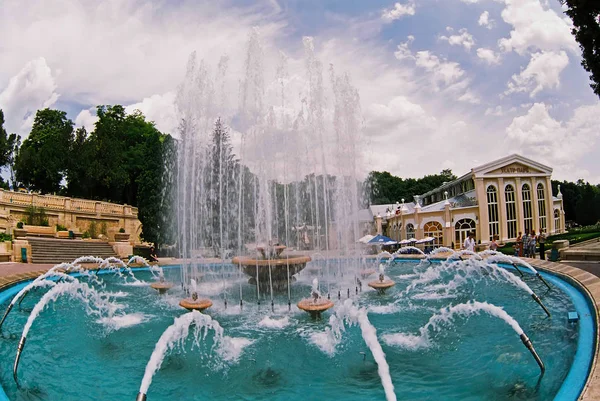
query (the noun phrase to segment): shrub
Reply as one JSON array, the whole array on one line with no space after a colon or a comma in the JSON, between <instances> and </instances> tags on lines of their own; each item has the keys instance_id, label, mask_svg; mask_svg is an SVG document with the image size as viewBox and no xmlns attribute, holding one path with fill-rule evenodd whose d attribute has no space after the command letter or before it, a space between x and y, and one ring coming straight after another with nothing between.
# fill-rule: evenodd
<instances>
[{"instance_id":1,"label":"shrub","mask_svg":"<svg viewBox=\"0 0 600 401\"><path fill-rule=\"evenodd\" d=\"M108 222L104 221L101 223L101 227L100 231L103 235L107 236L107 223Z\"/></svg>"},{"instance_id":2,"label":"shrub","mask_svg":"<svg viewBox=\"0 0 600 401\"><path fill-rule=\"evenodd\" d=\"M20 220L17 224L17 228L19 229L23 229L24 223L21 221Z\"/></svg>"},{"instance_id":3,"label":"shrub","mask_svg":"<svg viewBox=\"0 0 600 401\"><path fill-rule=\"evenodd\" d=\"M125 233L125 230L122 226L119 230L119 233Z\"/></svg>"},{"instance_id":4,"label":"shrub","mask_svg":"<svg viewBox=\"0 0 600 401\"><path fill-rule=\"evenodd\" d=\"M88 230L89 234L91 238L97 238L98 232L97 222L94 220L92 220L89 225Z\"/></svg>"},{"instance_id":5,"label":"shrub","mask_svg":"<svg viewBox=\"0 0 600 401\"><path fill-rule=\"evenodd\" d=\"M82 237L84 239L90 238L90 233L88 231L84 231L86 232L83 232Z\"/></svg>"},{"instance_id":6,"label":"shrub","mask_svg":"<svg viewBox=\"0 0 600 401\"><path fill-rule=\"evenodd\" d=\"M0 242L9 241L13 240L12 239L12 235L5 233L0 233Z\"/></svg>"},{"instance_id":7,"label":"shrub","mask_svg":"<svg viewBox=\"0 0 600 401\"><path fill-rule=\"evenodd\" d=\"M59 231L68 231L67 227L64 226L60 224L56 224L56 230Z\"/></svg>"},{"instance_id":8,"label":"shrub","mask_svg":"<svg viewBox=\"0 0 600 401\"><path fill-rule=\"evenodd\" d=\"M27 207L25 211L26 215L24 219L26 224L30 225L49 226L49 220L43 207L37 207L32 205Z\"/></svg>"}]
</instances>

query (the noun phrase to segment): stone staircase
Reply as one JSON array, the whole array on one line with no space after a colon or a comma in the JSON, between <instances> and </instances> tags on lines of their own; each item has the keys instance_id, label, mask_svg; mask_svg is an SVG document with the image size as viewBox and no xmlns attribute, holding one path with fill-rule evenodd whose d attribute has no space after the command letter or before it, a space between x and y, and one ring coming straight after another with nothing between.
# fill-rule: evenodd
<instances>
[{"instance_id":1,"label":"stone staircase","mask_svg":"<svg viewBox=\"0 0 600 401\"><path fill-rule=\"evenodd\" d=\"M64 262L71 262L77 258L83 256L94 256L104 258L117 256L112 247L106 242L97 242L78 240L69 240L42 238L26 237L31 247L31 261L35 263L56 264Z\"/></svg>"}]
</instances>

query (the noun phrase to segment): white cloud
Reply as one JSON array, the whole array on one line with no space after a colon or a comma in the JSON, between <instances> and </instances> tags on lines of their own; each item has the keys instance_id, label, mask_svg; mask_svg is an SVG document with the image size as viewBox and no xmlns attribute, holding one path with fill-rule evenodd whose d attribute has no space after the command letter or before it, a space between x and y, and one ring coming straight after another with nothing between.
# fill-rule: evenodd
<instances>
[{"instance_id":1,"label":"white cloud","mask_svg":"<svg viewBox=\"0 0 600 401\"><path fill-rule=\"evenodd\" d=\"M435 118L428 115L421 105L415 103L403 96L397 96L392 99L386 104L374 103L370 105L366 111L366 125L376 135L381 135L385 136L398 133L405 132L426 131L433 130L436 122Z\"/></svg>"},{"instance_id":2,"label":"white cloud","mask_svg":"<svg viewBox=\"0 0 600 401\"><path fill-rule=\"evenodd\" d=\"M567 55L564 51L556 52L541 52L532 54L531 59L527 67L518 74L513 75L511 80L508 84L507 94L518 92L530 92L530 96L533 97L542 90L550 88L558 88L560 84L560 74L567 67L569 60Z\"/></svg>"},{"instance_id":3,"label":"white cloud","mask_svg":"<svg viewBox=\"0 0 600 401\"><path fill-rule=\"evenodd\" d=\"M576 108L573 115L567 122L557 121L549 115L549 107L543 103L534 103L525 115L514 118L512 122L507 129L508 139L517 151L521 150L535 159L552 166L559 167L566 171L576 168L573 163L586 154L592 152L596 141L600 134L597 128L597 117L600 112L600 103Z\"/></svg>"},{"instance_id":4,"label":"white cloud","mask_svg":"<svg viewBox=\"0 0 600 401\"><path fill-rule=\"evenodd\" d=\"M424 69L430 73L434 85L434 89L439 90L438 85L441 83L447 86L459 80L465 73L458 63L448 61L435 55L428 50L420 51L414 53L409 49L409 45L414 41L414 37L409 36L407 41L398 45L397 50L394 54L398 60L404 60L408 59L414 61L416 66Z\"/></svg>"},{"instance_id":5,"label":"white cloud","mask_svg":"<svg viewBox=\"0 0 600 401\"><path fill-rule=\"evenodd\" d=\"M78 127L84 127L88 133L93 131L95 127L95 123L98 121L98 117L95 114L94 109L84 109L79 113L75 119L75 125Z\"/></svg>"},{"instance_id":6,"label":"white cloud","mask_svg":"<svg viewBox=\"0 0 600 401\"><path fill-rule=\"evenodd\" d=\"M478 104L482 103L480 97L468 89L465 93L457 98L458 101L464 102L472 104Z\"/></svg>"},{"instance_id":7,"label":"white cloud","mask_svg":"<svg viewBox=\"0 0 600 401\"><path fill-rule=\"evenodd\" d=\"M477 56L488 64L491 65L500 63L500 55L496 54L493 50L486 48L478 48L477 51Z\"/></svg>"},{"instance_id":8,"label":"white cloud","mask_svg":"<svg viewBox=\"0 0 600 401\"><path fill-rule=\"evenodd\" d=\"M455 46L455 45L462 46L468 51L470 51L471 47L474 46L475 42L472 35L468 32L466 28L459 29L458 35L442 36L441 35L440 40L447 41L450 45ZM447 31L451 33L453 29L447 26Z\"/></svg>"},{"instance_id":9,"label":"white cloud","mask_svg":"<svg viewBox=\"0 0 600 401\"><path fill-rule=\"evenodd\" d=\"M34 117L37 110L52 106L57 100L59 95L56 91L57 86L54 77L50 68L43 57L39 57L26 63L19 72L10 79L7 86L0 94L0 108L3 109L6 121L5 128L8 132L15 132L21 135L27 134L33 124Z\"/></svg>"},{"instance_id":10,"label":"white cloud","mask_svg":"<svg viewBox=\"0 0 600 401\"><path fill-rule=\"evenodd\" d=\"M506 7L501 14L504 21L513 27L509 37L500 39L499 45L505 52L514 51L521 55L525 54L529 50L558 50L565 49L577 53L577 45L570 31L571 27L568 19L562 18L552 9L544 9L539 0L505 0Z\"/></svg>"},{"instance_id":11,"label":"white cloud","mask_svg":"<svg viewBox=\"0 0 600 401\"><path fill-rule=\"evenodd\" d=\"M486 27L488 29L492 29L495 24L494 20L489 18L489 13L488 11L484 11L480 16L478 20L478 25Z\"/></svg>"},{"instance_id":12,"label":"white cloud","mask_svg":"<svg viewBox=\"0 0 600 401\"><path fill-rule=\"evenodd\" d=\"M177 114L175 108L175 92L168 92L162 95L157 94L150 97L145 98L140 102L125 107L126 113L131 113L137 110L141 111L145 116L148 121L153 121L160 132L174 134L178 124Z\"/></svg>"},{"instance_id":13,"label":"white cloud","mask_svg":"<svg viewBox=\"0 0 600 401\"><path fill-rule=\"evenodd\" d=\"M384 9L382 13L381 18L386 22L391 22L400 18L405 15L411 15L409 16L415 15L415 5L413 1L406 4L402 4L398 2L394 4L394 7L390 9Z\"/></svg>"}]
</instances>

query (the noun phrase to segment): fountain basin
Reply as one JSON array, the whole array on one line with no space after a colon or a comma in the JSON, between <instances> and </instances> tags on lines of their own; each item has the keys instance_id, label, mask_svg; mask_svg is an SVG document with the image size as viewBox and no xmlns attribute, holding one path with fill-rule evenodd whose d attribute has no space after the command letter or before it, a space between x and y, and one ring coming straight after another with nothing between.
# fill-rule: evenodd
<instances>
[{"instance_id":1,"label":"fountain basin","mask_svg":"<svg viewBox=\"0 0 600 401\"><path fill-rule=\"evenodd\" d=\"M163 294L173 287L173 283L163 282L155 282L150 285L150 287L156 290L161 294Z\"/></svg>"},{"instance_id":2,"label":"fountain basin","mask_svg":"<svg viewBox=\"0 0 600 401\"><path fill-rule=\"evenodd\" d=\"M334 303L330 300L322 298L315 302L311 298L306 298L297 303L297 307L302 310L311 313L311 315L317 315L324 311L328 310L334 306Z\"/></svg>"},{"instance_id":3,"label":"fountain basin","mask_svg":"<svg viewBox=\"0 0 600 401\"><path fill-rule=\"evenodd\" d=\"M386 280L380 281L380 280L369 282L368 285L373 288L381 292L384 292L395 285L395 282L391 280L387 279Z\"/></svg>"},{"instance_id":4,"label":"fountain basin","mask_svg":"<svg viewBox=\"0 0 600 401\"><path fill-rule=\"evenodd\" d=\"M180 306L188 310L195 310L202 311L212 306L213 304L211 300L207 299L198 299L194 301L192 298L185 298L187 299L182 299L179 303Z\"/></svg>"},{"instance_id":5,"label":"fountain basin","mask_svg":"<svg viewBox=\"0 0 600 401\"><path fill-rule=\"evenodd\" d=\"M569 283L554 276L542 273L555 289L543 297L556 318L546 319L538 306L523 294L503 285L475 286L470 297L487 300L501 306L523 325L548 369L537 390L538 368L513 331L502 322L483 315L465 320L459 317L453 329L438 337L432 337L433 346L412 350L386 344L381 339L384 334L401 332L416 335L419 329L431 317L431 307L439 308L457 301L447 298L423 300L414 298L415 308L400 308L396 311L381 312L371 308L387 308L387 304L379 305L380 298L364 293L359 297L375 327L387 359L398 399L425 400L434 396L448 401L473 400L488 398L507 399L536 400L576 401L588 375L595 342L594 313L584 295ZM342 398L348 401L384 398L377 374L377 367L368 351L365 362L359 352L366 351L360 328L353 326L346 329L338 346L332 349L322 334L329 325L327 321L306 324L307 317L272 318L266 325L260 324L271 309L256 305L255 288L242 282L244 305L242 311L237 308L238 298L234 298L239 283L233 283L229 295L229 309L216 301L211 314L223 327L227 336L250 339L253 343L237 349L235 358L224 361L212 350L211 335L199 349L188 344L185 354L175 348L158 372L148 394L148 400L165 401L177 392L184 399L227 400L233 392L251 400L265 399L302 401L308 385L325 398ZM157 297L143 286L123 286L117 277L108 276L108 291L128 293L119 302L127 302L127 313L141 313L152 317L138 324L104 332L95 318L86 315L84 305L68 300L59 300L56 308L48 308L40 316L28 337L29 349L25 349L19 373L25 391L44 391L48 400L76 401L87 398L91 389L114 401L131 401L139 391L140 378L162 332L181 314L169 304L169 297ZM20 333L28 314L12 312L3 329L4 339L0 339L0 383L8 394L1 401L22 399L22 394L15 388L11 371L16 342L7 338ZM292 302L310 293L310 280L301 277L292 288ZM394 277L411 272L415 262L401 262L388 267L387 273ZM23 287L18 284L0 292L0 309ZM73 387L72 376L65 372L65 366L87 372L78 377L78 387ZM180 274L178 267L165 267L166 280L176 281ZM276 311L287 311L287 296L275 296ZM24 303L24 310L31 307L44 292L31 293ZM582 320L575 325L566 323L568 311L577 311ZM206 274L203 286L212 281L215 286L222 284L221 275ZM151 281L151 274L140 269L134 272L140 280ZM138 372L130 375L106 375L106 371ZM313 373L319 369L324 381L316 383ZM236 275L237 266L225 265L226 271ZM276 373L266 378L258 373L266 369ZM531 277L532 287L545 288ZM352 283L353 278L348 269L347 284ZM226 364L227 378L223 377L222 364ZM320 279L322 287L327 284L325 277ZM406 372L406 363L415 371ZM60 355L62 363L56 363L56 355ZM67 341L69 345L68 353L63 346ZM198 383L198 376L207 378ZM235 344L247 344L239 339Z\"/></svg>"},{"instance_id":6,"label":"fountain basin","mask_svg":"<svg viewBox=\"0 0 600 401\"><path fill-rule=\"evenodd\" d=\"M232 263L237 266L239 266L243 273L250 277L250 283L255 284L258 276L258 282L261 288L266 289L272 284L274 290L279 291L287 290L288 285L288 281L293 281L293 276L303 270L311 259L309 256L295 255L288 255L275 259L263 259L244 256L237 256L233 258Z\"/></svg>"}]
</instances>

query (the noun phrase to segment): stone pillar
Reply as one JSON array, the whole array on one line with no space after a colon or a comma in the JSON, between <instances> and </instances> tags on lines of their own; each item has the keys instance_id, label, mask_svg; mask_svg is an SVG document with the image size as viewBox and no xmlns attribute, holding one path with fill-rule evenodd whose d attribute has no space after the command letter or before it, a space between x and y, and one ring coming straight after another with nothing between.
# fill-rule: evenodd
<instances>
[{"instance_id":1,"label":"stone pillar","mask_svg":"<svg viewBox=\"0 0 600 401\"><path fill-rule=\"evenodd\" d=\"M444 241L443 245L446 247L450 247L453 240L453 234L452 230L453 226L451 222L450 204L447 199L444 205L444 222L445 220L444 229Z\"/></svg>"},{"instance_id":2,"label":"stone pillar","mask_svg":"<svg viewBox=\"0 0 600 401\"><path fill-rule=\"evenodd\" d=\"M546 178L545 188L546 210L546 217L547 223L546 234L548 235L555 231L554 222L554 217L553 200L552 191L551 180L548 175Z\"/></svg>"},{"instance_id":3,"label":"stone pillar","mask_svg":"<svg viewBox=\"0 0 600 401\"><path fill-rule=\"evenodd\" d=\"M538 235L540 230L539 217L538 197L537 192L537 183L536 178L532 178L531 184L532 200L532 212L533 220L532 229L536 231Z\"/></svg>"},{"instance_id":4,"label":"stone pillar","mask_svg":"<svg viewBox=\"0 0 600 401\"><path fill-rule=\"evenodd\" d=\"M420 212L421 208L420 203L420 198L419 194L414 196L415 206L414 211L415 227L416 231L415 234L418 240L424 238L424 233L423 228L421 225Z\"/></svg>"},{"instance_id":5,"label":"stone pillar","mask_svg":"<svg viewBox=\"0 0 600 401\"><path fill-rule=\"evenodd\" d=\"M524 214L522 194L521 190L522 186L521 180L518 176L515 183L516 187L515 189L516 193L515 192L517 219L517 236L519 232L524 233Z\"/></svg>"},{"instance_id":6,"label":"stone pillar","mask_svg":"<svg viewBox=\"0 0 600 401\"><path fill-rule=\"evenodd\" d=\"M375 218L376 226L376 234L378 235L382 235L383 230L382 227L382 217L379 215L378 214Z\"/></svg>"},{"instance_id":7,"label":"stone pillar","mask_svg":"<svg viewBox=\"0 0 600 401\"><path fill-rule=\"evenodd\" d=\"M486 189L484 183L483 178L475 178L475 187L479 210L479 230L477 230L477 240L483 243L487 243L489 240L489 222L487 206L487 196Z\"/></svg>"},{"instance_id":8,"label":"stone pillar","mask_svg":"<svg viewBox=\"0 0 600 401\"><path fill-rule=\"evenodd\" d=\"M507 226L506 203L504 185L504 180L501 176L498 180L498 205L499 227L499 238L502 242L507 240Z\"/></svg>"}]
</instances>

